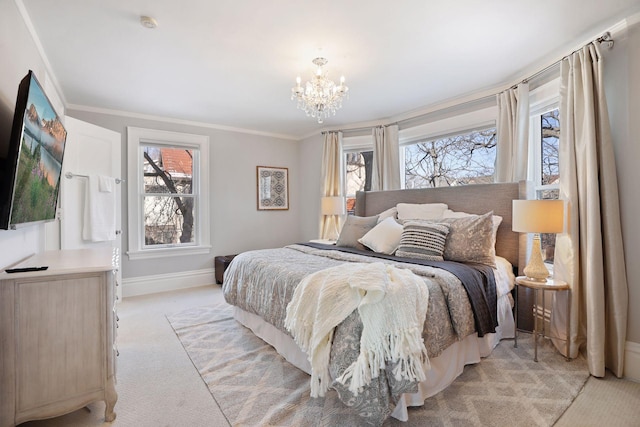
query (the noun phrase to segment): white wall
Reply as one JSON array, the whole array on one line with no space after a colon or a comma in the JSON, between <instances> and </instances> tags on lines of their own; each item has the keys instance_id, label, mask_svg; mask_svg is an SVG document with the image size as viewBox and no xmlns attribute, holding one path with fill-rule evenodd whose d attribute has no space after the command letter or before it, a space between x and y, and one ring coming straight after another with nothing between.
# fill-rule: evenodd
<instances>
[{"instance_id":1,"label":"white wall","mask_svg":"<svg viewBox=\"0 0 640 427\"><path fill-rule=\"evenodd\" d=\"M632 22L626 34L616 38L615 47L606 57L605 68L606 86L617 166L623 238L629 293L629 310L625 375L640 381L640 311L637 307L640 303L640 235L640 197L638 197L638 182L640 182L640 123L638 119L640 115L640 24Z\"/></svg>"},{"instance_id":2,"label":"white wall","mask_svg":"<svg viewBox=\"0 0 640 427\"><path fill-rule=\"evenodd\" d=\"M178 124L162 121L74 110L70 110L66 113L72 117L121 133L123 153L122 175L126 180L126 127L130 126L195 134L206 135L210 137L210 157L205 165L210 167L210 183L211 197L210 220L212 251L210 255L174 257L131 261L126 255L127 230L123 229L123 247L122 267L124 280L136 277L201 270L213 267L213 256L235 254L243 251L281 246L300 241L300 202L298 196L301 188L299 181L298 145L296 141L220 130L212 128ZM288 211L258 211L256 201L256 169L257 165L266 166L287 167L289 171L289 185L290 207ZM122 211L123 224L127 224L127 202L126 186L123 190Z\"/></svg>"},{"instance_id":3,"label":"white wall","mask_svg":"<svg viewBox=\"0 0 640 427\"><path fill-rule=\"evenodd\" d=\"M321 181L321 171L324 137L318 133L318 135L310 137L298 143L298 148L300 171L299 177L301 190L299 195L300 205L300 235L303 241L319 238L320 213L320 199L322 186Z\"/></svg>"},{"instance_id":4,"label":"white wall","mask_svg":"<svg viewBox=\"0 0 640 427\"><path fill-rule=\"evenodd\" d=\"M27 73L29 69L33 70L49 96L58 98L53 88L45 84L48 80L45 65L39 53L16 5L13 1L2 0L0 4L0 59L2 63L0 67L0 156L5 157L11 130L11 126L18 87L21 80ZM0 269L10 265L34 253L39 252L49 247L45 239L50 233L45 232L45 225L40 224L16 230L0 230ZM58 242L49 242L55 247Z\"/></svg>"}]
</instances>

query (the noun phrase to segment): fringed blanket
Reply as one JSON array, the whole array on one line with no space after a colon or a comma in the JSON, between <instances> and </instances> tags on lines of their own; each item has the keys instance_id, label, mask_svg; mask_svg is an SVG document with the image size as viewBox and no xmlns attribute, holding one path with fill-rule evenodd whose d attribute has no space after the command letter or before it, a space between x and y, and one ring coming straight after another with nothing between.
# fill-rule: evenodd
<instances>
[{"instance_id":1,"label":"fringed blanket","mask_svg":"<svg viewBox=\"0 0 640 427\"><path fill-rule=\"evenodd\" d=\"M312 369L311 397L324 396L330 385L329 359L334 328L357 309L363 326L360 342L360 352L358 358L336 379L356 395L391 362L395 362L394 375L396 380L423 381L425 377L424 366L428 366L428 358L422 335L424 320L427 312L429 291L424 280L410 271L379 263L347 263L322 270L305 277L296 289L287 310L285 326L291 333L298 345L308 354Z\"/></svg>"}]
</instances>

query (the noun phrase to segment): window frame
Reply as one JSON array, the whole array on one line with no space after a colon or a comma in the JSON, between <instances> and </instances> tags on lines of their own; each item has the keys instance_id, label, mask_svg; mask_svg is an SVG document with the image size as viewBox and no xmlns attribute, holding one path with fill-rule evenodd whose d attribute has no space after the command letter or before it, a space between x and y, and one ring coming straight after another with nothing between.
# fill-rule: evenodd
<instances>
[{"instance_id":1,"label":"window frame","mask_svg":"<svg viewBox=\"0 0 640 427\"><path fill-rule=\"evenodd\" d=\"M348 189L346 157L347 153L357 153L369 151L373 151L374 149L373 138L371 134L347 137L343 137L342 151L341 155L342 161L341 170L342 178L341 176L343 190L342 188L345 199L349 199ZM355 195L351 196L355 198Z\"/></svg>"},{"instance_id":2,"label":"window frame","mask_svg":"<svg viewBox=\"0 0 640 427\"><path fill-rule=\"evenodd\" d=\"M406 168L405 147L414 144L424 141L428 141L469 132L480 129L497 126L497 105L457 114L453 113L450 117L448 117L400 130L399 133L399 147L400 151L399 156L401 176L401 188L406 189Z\"/></svg>"},{"instance_id":3,"label":"window frame","mask_svg":"<svg viewBox=\"0 0 640 427\"><path fill-rule=\"evenodd\" d=\"M542 185L542 134L541 125L542 115L552 110L559 109L560 103L559 86L560 82L558 78L547 83L532 91L530 95L529 128L529 148L527 180L533 182L533 189L535 197L537 200L539 192L546 190L555 190L559 189L559 184Z\"/></svg>"},{"instance_id":4,"label":"window frame","mask_svg":"<svg viewBox=\"0 0 640 427\"><path fill-rule=\"evenodd\" d=\"M529 131L529 138L527 174L527 180L533 183L533 190L532 198L538 200L541 192L547 190L555 190L559 189L559 183L555 184L542 184L542 117L545 113L560 108L560 78L556 78L544 84L530 92ZM549 262L545 261L545 265L549 270L553 275L553 262ZM530 247L533 235L529 234L527 237L527 247ZM562 124L560 124L560 132L562 132Z\"/></svg>"},{"instance_id":5,"label":"window frame","mask_svg":"<svg viewBox=\"0 0 640 427\"><path fill-rule=\"evenodd\" d=\"M210 240L209 195L209 169L206 165L209 159L209 136L133 127L127 127L128 177L127 181L128 199L128 249L127 254L131 260L167 257L182 255L209 254L211 250ZM144 244L144 199L143 164L143 147L148 145L173 147L193 149L198 151L198 155L194 156L192 189L195 208L193 213L196 226L193 243L168 245L153 247Z\"/></svg>"}]
</instances>

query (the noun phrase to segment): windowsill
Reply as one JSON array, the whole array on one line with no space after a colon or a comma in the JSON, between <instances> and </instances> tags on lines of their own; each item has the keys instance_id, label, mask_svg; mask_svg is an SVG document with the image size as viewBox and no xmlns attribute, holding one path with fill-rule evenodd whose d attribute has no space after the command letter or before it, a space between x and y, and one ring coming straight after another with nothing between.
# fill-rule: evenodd
<instances>
[{"instance_id":1,"label":"windowsill","mask_svg":"<svg viewBox=\"0 0 640 427\"><path fill-rule=\"evenodd\" d=\"M176 247L166 248L148 249L140 251L128 251L127 254L130 260L137 260L161 258L168 257L193 255L211 254L211 245L202 245L200 246Z\"/></svg>"}]
</instances>

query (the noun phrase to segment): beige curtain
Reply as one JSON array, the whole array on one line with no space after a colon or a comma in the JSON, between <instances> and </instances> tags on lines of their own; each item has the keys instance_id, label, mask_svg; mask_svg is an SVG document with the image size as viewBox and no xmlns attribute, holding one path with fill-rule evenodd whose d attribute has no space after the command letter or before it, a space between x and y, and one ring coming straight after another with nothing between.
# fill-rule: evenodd
<instances>
[{"instance_id":1,"label":"beige curtain","mask_svg":"<svg viewBox=\"0 0 640 427\"><path fill-rule=\"evenodd\" d=\"M372 173L371 190L392 190L401 188L399 156L399 148L398 125L389 125L389 126L373 128L372 133L374 143Z\"/></svg>"},{"instance_id":2,"label":"beige curtain","mask_svg":"<svg viewBox=\"0 0 640 427\"><path fill-rule=\"evenodd\" d=\"M527 179L528 144L529 136L529 83L522 83L516 88L512 88L497 95L498 112L497 123L497 144L494 182L516 182Z\"/></svg>"},{"instance_id":3,"label":"beige curtain","mask_svg":"<svg viewBox=\"0 0 640 427\"><path fill-rule=\"evenodd\" d=\"M628 293L621 230L616 170L603 83L602 60L597 44L589 44L563 60L561 64L560 117L562 129L560 139L560 198L566 200L568 205L568 226L566 232L557 236L554 266L554 277L567 281L572 287L570 326L570 357L577 357L579 347L585 348L591 375L599 377L605 376L605 368L609 368L618 378L623 375L628 303ZM566 304L565 293L558 293L554 305L552 324L553 331L562 336L564 329L557 324L563 320L560 308ZM562 342L556 342L560 351L564 346Z\"/></svg>"},{"instance_id":4,"label":"beige curtain","mask_svg":"<svg viewBox=\"0 0 640 427\"><path fill-rule=\"evenodd\" d=\"M343 165L342 132L326 132L324 142L322 164L322 182L321 197L328 196L343 196ZM340 230L341 226L342 217L337 215L321 215L319 237L322 239L337 239L336 230Z\"/></svg>"}]
</instances>

